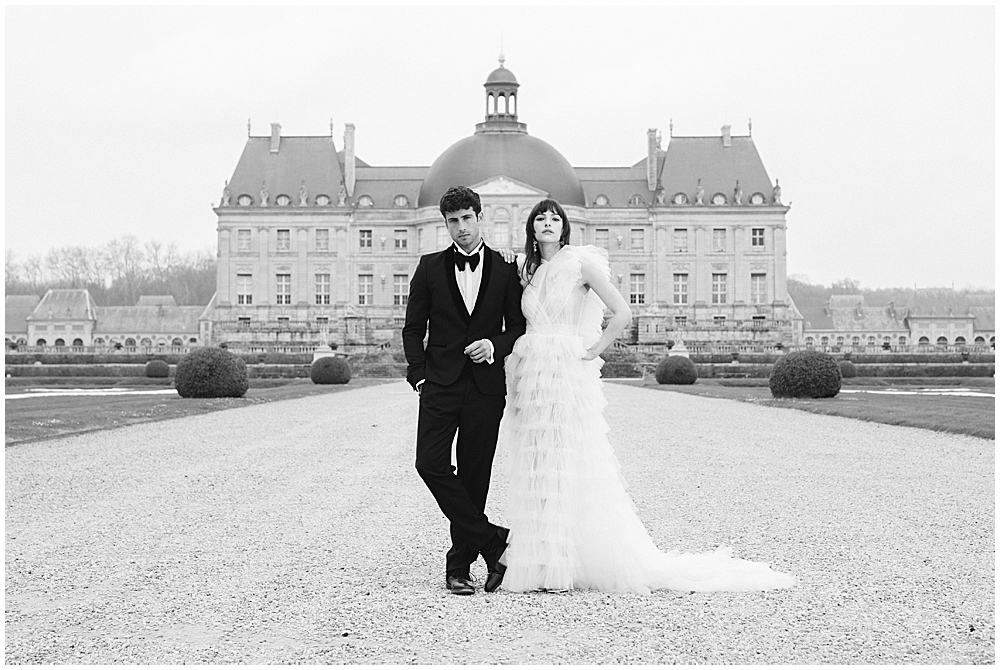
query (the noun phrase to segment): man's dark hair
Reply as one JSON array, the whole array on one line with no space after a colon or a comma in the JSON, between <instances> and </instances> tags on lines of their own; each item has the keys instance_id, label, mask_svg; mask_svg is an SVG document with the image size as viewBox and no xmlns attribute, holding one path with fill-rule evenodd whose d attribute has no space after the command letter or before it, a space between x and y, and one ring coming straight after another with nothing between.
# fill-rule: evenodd
<instances>
[{"instance_id":1,"label":"man's dark hair","mask_svg":"<svg viewBox=\"0 0 1000 670\"><path fill-rule=\"evenodd\" d=\"M450 212L456 212L464 209L471 208L477 216L481 213L481 201L479 196L476 192L465 186L456 186L448 189L442 197L440 201L440 211L443 216Z\"/></svg>"}]
</instances>

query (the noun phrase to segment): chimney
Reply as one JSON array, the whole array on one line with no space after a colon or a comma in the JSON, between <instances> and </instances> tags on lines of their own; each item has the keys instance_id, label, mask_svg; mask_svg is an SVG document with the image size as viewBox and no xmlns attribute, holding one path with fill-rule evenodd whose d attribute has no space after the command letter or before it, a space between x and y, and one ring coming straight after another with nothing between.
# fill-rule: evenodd
<instances>
[{"instance_id":1,"label":"chimney","mask_svg":"<svg viewBox=\"0 0 1000 670\"><path fill-rule=\"evenodd\" d=\"M722 135L723 147L727 148L731 147L731 125L723 125L721 129Z\"/></svg>"},{"instance_id":2,"label":"chimney","mask_svg":"<svg viewBox=\"0 0 1000 670\"><path fill-rule=\"evenodd\" d=\"M270 153L278 153L279 151L280 137L281 127L279 123L271 123Z\"/></svg>"},{"instance_id":3,"label":"chimney","mask_svg":"<svg viewBox=\"0 0 1000 670\"><path fill-rule=\"evenodd\" d=\"M349 197L353 197L356 178L355 145L355 127L353 123L346 123L344 137L344 168L345 172L344 176L347 193Z\"/></svg>"},{"instance_id":4,"label":"chimney","mask_svg":"<svg viewBox=\"0 0 1000 670\"><path fill-rule=\"evenodd\" d=\"M647 183L650 191L654 191L657 185L658 167L658 155L659 145L656 128L650 128L647 132L647 146L648 150L647 163Z\"/></svg>"}]
</instances>

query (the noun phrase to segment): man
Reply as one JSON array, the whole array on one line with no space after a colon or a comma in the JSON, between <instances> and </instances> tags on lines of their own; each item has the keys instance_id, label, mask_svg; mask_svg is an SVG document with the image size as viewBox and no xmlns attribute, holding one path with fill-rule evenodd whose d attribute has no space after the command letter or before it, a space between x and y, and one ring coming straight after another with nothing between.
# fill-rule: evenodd
<instances>
[{"instance_id":1,"label":"man","mask_svg":"<svg viewBox=\"0 0 1000 670\"><path fill-rule=\"evenodd\" d=\"M416 469L450 522L452 545L446 556L446 587L456 595L472 595L475 590L468 568L482 554L489 572L483 589L491 593L500 585L505 568L500 559L507 545L508 529L492 524L484 513L499 427L506 400L506 383L503 362L519 336L526 331L520 304L522 291L516 267L484 244L480 232L482 217L480 196L467 187L452 187L440 199L440 209L454 244L442 251L422 256L412 277L402 338L407 364L407 380L420 396L416 448ZM456 449L457 473L451 462L451 449L457 431L458 437ZM424 337L430 329L425 349Z\"/></svg>"}]
</instances>

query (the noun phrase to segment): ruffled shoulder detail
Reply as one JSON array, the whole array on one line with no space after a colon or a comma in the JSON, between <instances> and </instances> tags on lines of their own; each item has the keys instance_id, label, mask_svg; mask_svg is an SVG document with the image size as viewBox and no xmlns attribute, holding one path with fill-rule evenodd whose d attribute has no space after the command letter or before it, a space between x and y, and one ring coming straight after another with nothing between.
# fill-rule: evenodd
<instances>
[{"instance_id":1,"label":"ruffled shoulder detail","mask_svg":"<svg viewBox=\"0 0 1000 670\"><path fill-rule=\"evenodd\" d=\"M563 247L553 261L564 267L559 274L568 274L576 281L582 281L581 265L585 263L594 267L610 279L610 266L607 251L594 245L576 246L570 246Z\"/></svg>"},{"instance_id":2,"label":"ruffled shoulder detail","mask_svg":"<svg viewBox=\"0 0 1000 670\"><path fill-rule=\"evenodd\" d=\"M606 249L591 245L564 247L552 261L560 267L552 276L553 288L557 294L567 295L577 287L584 284L582 269L584 263L593 267L610 279L610 266ZM595 292L587 290L577 324L578 331L586 346L590 346L600 338L605 306ZM558 269L554 266L550 271Z\"/></svg>"}]
</instances>

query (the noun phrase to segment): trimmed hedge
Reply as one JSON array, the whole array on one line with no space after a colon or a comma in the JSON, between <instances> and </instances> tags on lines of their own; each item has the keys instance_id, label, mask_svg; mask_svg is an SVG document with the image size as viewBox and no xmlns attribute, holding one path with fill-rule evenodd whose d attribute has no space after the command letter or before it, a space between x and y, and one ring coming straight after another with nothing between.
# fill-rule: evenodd
<instances>
[{"instance_id":1,"label":"trimmed hedge","mask_svg":"<svg viewBox=\"0 0 1000 670\"><path fill-rule=\"evenodd\" d=\"M180 396L185 398L228 397L243 397L249 387L246 363L241 358L220 348L203 348L191 352L183 357L177 367L175 375L175 386Z\"/></svg>"},{"instance_id":2,"label":"trimmed hedge","mask_svg":"<svg viewBox=\"0 0 1000 670\"><path fill-rule=\"evenodd\" d=\"M664 384L687 385L694 384L698 378L698 372L696 366L690 359L683 356L668 356L661 361L657 366L655 374L655 378L659 384Z\"/></svg>"},{"instance_id":3,"label":"trimmed hedge","mask_svg":"<svg viewBox=\"0 0 1000 670\"><path fill-rule=\"evenodd\" d=\"M841 386L841 372L837 362L831 355L819 352L806 350L793 352L786 355L774 365L770 378L769 385L772 395L776 398L833 398L839 393Z\"/></svg>"},{"instance_id":4,"label":"trimmed hedge","mask_svg":"<svg viewBox=\"0 0 1000 670\"><path fill-rule=\"evenodd\" d=\"M855 364L845 357L845 360L839 361L839 366L842 378L852 378L856 377L858 373Z\"/></svg>"},{"instance_id":5,"label":"trimmed hedge","mask_svg":"<svg viewBox=\"0 0 1000 670\"><path fill-rule=\"evenodd\" d=\"M314 384L345 384L349 382L351 378L351 368L346 358L339 356L325 356L314 361L310 368L310 377Z\"/></svg>"},{"instance_id":6,"label":"trimmed hedge","mask_svg":"<svg viewBox=\"0 0 1000 670\"><path fill-rule=\"evenodd\" d=\"M144 372L146 377L155 377L164 378L169 376L170 370L170 365L164 361L160 360L152 360L148 362L147 361Z\"/></svg>"}]
</instances>

